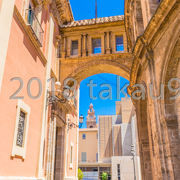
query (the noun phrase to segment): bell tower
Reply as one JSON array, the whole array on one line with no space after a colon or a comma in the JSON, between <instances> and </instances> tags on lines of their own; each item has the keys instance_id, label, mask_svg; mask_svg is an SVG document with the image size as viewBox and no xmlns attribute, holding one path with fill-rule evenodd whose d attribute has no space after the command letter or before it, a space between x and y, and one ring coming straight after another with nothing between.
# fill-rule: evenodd
<instances>
[{"instance_id":1,"label":"bell tower","mask_svg":"<svg viewBox=\"0 0 180 180\"><path fill-rule=\"evenodd\" d=\"M96 128L97 126L96 125L96 121L95 110L93 108L93 104L91 103L89 107L87 118L86 125L87 123L87 128Z\"/></svg>"}]
</instances>

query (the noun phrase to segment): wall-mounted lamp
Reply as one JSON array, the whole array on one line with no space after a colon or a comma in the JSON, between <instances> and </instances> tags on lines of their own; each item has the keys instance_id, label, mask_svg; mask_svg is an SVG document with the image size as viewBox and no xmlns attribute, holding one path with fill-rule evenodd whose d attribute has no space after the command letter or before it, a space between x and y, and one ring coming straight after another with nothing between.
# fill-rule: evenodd
<instances>
[{"instance_id":1,"label":"wall-mounted lamp","mask_svg":"<svg viewBox=\"0 0 180 180\"><path fill-rule=\"evenodd\" d=\"M82 114L81 115L79 118L79 128L81 128L83 123L84 118Z\"/></svg>"},{"instance_id":2,"label":"wall-mounted lamp","mask_svg":"<svg viewBox=\"0 0 180 180\"><path fill-rule=\"evenodd\" d=\"M58 102L63 103L64 103L67 101L68 97L70 97L71 91L68 87L64 87L62 89L64 90L61 90L61 83L59 82L55 82L55 87L52 87L52 91L48 91L48 96L47 101L48 99L48 105L50 104L54 104Z\"/></svg>"},{"instance_id":3,"label":"wall-mounted lamp","mask_svg":"<svg viewBox=\"0 0 180 180\"><path fill-rule=\"evenodd\" d=\"M68 128L70 129L75 128L79 128L77 127L81 128L82 126L84 117L81 115L79 118L79 126L73 122L68 122Z\"/></svg>"}]
</instances>

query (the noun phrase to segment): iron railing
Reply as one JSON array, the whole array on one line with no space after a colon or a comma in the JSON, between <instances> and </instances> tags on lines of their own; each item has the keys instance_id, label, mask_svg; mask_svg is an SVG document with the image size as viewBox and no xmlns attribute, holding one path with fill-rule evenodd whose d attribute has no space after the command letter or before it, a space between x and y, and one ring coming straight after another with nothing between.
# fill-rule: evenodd
<instances>
[{"instance_id":1,"label":"iron railing","mask_svg":"<svg viewBox=\"0 0 180 180\"><path fill-rule=\"evenodd\" d=\"M43 40L43 36L44 32L38 19L36 15L35 16L35 12L31 9L27 9L26 12L25 16L26 18L27 25L29 25L30 26L32 30L35 35L36 38L39 42L42 47Z\"/></svg>"}]
</instances>

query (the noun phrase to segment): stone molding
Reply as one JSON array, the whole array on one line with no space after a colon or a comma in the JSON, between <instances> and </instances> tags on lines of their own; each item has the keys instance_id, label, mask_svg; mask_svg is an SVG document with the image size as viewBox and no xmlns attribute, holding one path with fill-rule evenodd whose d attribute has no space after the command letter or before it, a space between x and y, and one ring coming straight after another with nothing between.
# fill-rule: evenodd
<instances>
[{"instance_id":1,"label":"stone molding","mask_svg":"<svg viewBox=\"0 0 180 180\"><path fill-rule=\"evenodd\" d=\"M135 45L133 50L134 58L131 70L130 82L130 86L133 86L136 82L137 78L137 74L139 67L140 63L140 54L142 57L141 52L142 54L144 50L149 53L149 49L151 49L151 47L154 47L157 40L163 33L163 29L165 29L168 25L168 21L171 15L172 16L176 11L174 10L178 10L179 6L180 3L176 0L164 0L159 6L159 7L156 12L156 13L152 18L147 27L143 35L138 38ZM159 31L160 30L156 27L160 27L161 25L161 30ZM129 28L127 25L126 28Z\"/></svg>"}]
</instances>

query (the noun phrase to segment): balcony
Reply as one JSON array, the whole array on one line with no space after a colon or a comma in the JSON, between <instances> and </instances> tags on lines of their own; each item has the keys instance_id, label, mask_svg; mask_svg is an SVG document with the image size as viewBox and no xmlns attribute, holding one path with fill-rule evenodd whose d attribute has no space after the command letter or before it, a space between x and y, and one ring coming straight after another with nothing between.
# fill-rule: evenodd
<instances>
[{"instance_id":1,"label":"balcony","mask_svg":"<svg viewBox=\"0 0 180 180\"><path fill-rule=\"evenodd\" d=\"M32 32L34 35L40 46L42 47L43 37L44 32L38 19L36 15L35 16L35 12L31 9L27 9L25 15L27 25L31 27Z\"/></svg>"}]
</instances>

